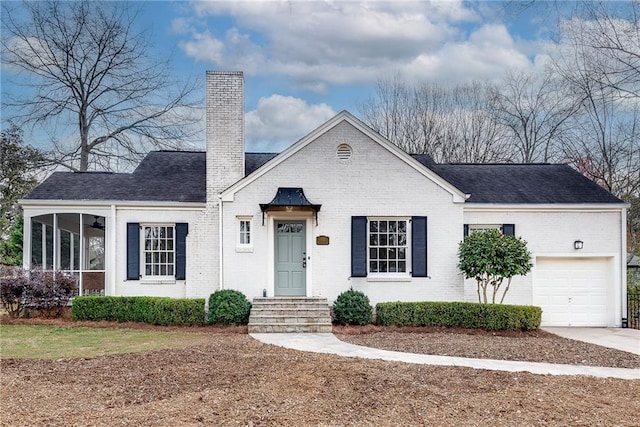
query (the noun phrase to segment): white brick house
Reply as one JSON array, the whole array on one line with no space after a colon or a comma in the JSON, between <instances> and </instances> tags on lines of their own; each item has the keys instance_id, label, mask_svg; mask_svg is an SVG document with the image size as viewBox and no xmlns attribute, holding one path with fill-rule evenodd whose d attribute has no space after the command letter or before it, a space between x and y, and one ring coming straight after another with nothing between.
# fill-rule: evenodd
<instances>
[{"instance_id":1,"label":"white brick house","mask_svg":"<svg viewBox=\"0 0 640 427\"><path fill-rule=\"evenodd\" d=\"M424 155L412 156L397 148L346 111L338 114L281 153L244 153L244 81L240 72L208 72L207 77L207 152L151 152L132 174L92 173L55 173L21 201L25 217L25 267L37 266L75 271L81 279L82 292L112 295L160 295L176 297L205 297L221 287L241 290L247 297L297 295L327 297L330 302L349 287L365 292L373 303L384 301L476 301L475 283L463 280L457 268L457 246L469 229L493 227L524 237L533 255L534 267L529 275L515 279L505 303L541 305L544 325L619 326L626 313L625 238L625 204L565 165L470 165L436 164Z\"/></svg>"}]
</instances>

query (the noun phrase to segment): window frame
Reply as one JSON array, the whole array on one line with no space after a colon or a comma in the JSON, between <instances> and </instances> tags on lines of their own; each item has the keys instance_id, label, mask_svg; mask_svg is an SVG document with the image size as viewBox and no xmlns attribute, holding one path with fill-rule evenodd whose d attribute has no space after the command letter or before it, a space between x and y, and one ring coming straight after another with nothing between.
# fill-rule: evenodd
<instances>
[{"instance_id":1,"label":"window frame","mask_svg":"<svg viewBox=\"0 0 640 427\"><path fill-rule=\"evenodd\" d=\"M367 218L366 232L367 276L371 279L408 279L412 277L412 230L411 217L403 216L373 216ZM372 248L371 243L371 221L402 221L406 223L406 227L405 231L406 237L405 245L389 245L383 246L379 245ZM405 247L405 272L383 272L371 270L371 249L377 248L378 249L387 247L385 249Z\"/></svg>"},{"instance_id":2,"label":"window frame","mask_svg":"<svg viewBox=\"0 0 640 427\"><path fill-rule=\"evenodd\" d=\"M236 216L236 231L237 235L236 242L236 252L252 252L254 244L253 245L254 240L253 231L254 231L253 220L253 216L246 215ZM250 229L246 230L242 229L242 223L248 223ZM248 236L248 242L242 242L243 236Z\"/></svg>"},{"instance_id":3,"label":"window frame","mask_svg":"<svg viewBox=\"0 0 640 427\"><path fill-rule=\"evenodd\" d=\"M176 223L140 223L140 278L144 281L163 281L168 280L175 281L177 265L176 248L177 239L176 238ZM149 250L145 249L146 245L146 229L149 228L162 228L173 230L171 238L172 242L172 250L164 249L165 250L153 249ZM160 253L172 254L172 262L156 263L159 265L172 266L172 274L159 275L147 274L147 268L148 264L146 258L146 253L155 253L161 254ZM152 261L150 264L153 272L153 265L157 264ZM164 238L166 242L170 238Z\"/></svg>"}]
</instances>

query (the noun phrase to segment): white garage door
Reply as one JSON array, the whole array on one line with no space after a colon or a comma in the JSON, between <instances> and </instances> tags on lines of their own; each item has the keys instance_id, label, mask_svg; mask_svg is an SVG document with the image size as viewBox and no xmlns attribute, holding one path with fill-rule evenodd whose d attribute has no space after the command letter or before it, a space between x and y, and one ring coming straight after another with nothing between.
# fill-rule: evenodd
<instances>
[{"instance_id":1,"label":"white garage door","mask_svg":"<svg viewBox=\"0 0 640 427\"><path fill-rule=\"evenodd\" d=\"M537 257L534 271L533 296L533 305L542 307L542 326L607 326L612 322L611 309L613 279L612 258L573 258Z\"/></svg>"}]
</instances>

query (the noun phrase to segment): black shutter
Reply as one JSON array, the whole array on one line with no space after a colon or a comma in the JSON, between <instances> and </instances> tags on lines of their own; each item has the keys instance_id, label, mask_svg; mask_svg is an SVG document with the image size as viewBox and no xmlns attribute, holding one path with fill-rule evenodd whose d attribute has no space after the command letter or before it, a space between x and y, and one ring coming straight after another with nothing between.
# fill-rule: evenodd
<instances>
[{"instance_id":1,"label":"black shutter","mask_svg":"<svg viewBox=\"0 0 640 427\"><path fill-rule=\"evenodd\" d=\"M127 275L126 273L127 280L139 280L140 276L140 228L139 223L127 223Z\"/></svg>"},{"instance_id":2,"label":"black shutter","mask_svg":"<svg viewBox=\"0 0 640 427\"><path fill-rule=\"evenodd\" d=\"M515 225L513 224L503 224L502 227L502 234L505 235L515 236Z\"/></svg>"},{"instance_id":3,"label":"black shutter","mask_svg":"<svg viewBox=\"0 0 640 427\"><path fill-rule=\"evenodd\" d=\"M467 237L469 234L469 224L464 224L463 231L464 237Z\"/></svg>"},{"instance_id":4,"label":"black shutter","mask_svg":"<svg viewBox=\"0 0 640 427\"><path fill-rule=\"evenodd\" d=\"M186 277L186 237L188 233L188 223L176 223L175 228L176 236L176 244L175 249L176 263L175 278L178 280L184 280Z\"/></svg>"},{"instance_id":5,"label":"black shutter","mask_svg":"<svg viewBox=\"0 0 640 427\"><path fill-rule=\"evenodd\" d=\"M352 216L351 233L351 277L367 277L367 217L363 216Z\"/></svg>"},{"instance_id":6,"label":"black shutter","mask_svg":"<svg viewBox=\"0 0 640 427\"><path fill-rule=\"evenodd\" d=\"M412 277L427 277L427 217L423 217L412 217L411 235L412 241Z\"/></svg>"}]
</instances>

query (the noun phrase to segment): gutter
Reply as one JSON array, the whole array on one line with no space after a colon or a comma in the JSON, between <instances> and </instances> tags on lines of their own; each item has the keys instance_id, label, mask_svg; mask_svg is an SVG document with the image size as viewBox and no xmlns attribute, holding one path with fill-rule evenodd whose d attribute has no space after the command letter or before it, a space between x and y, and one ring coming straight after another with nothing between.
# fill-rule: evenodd
<instances>
[{"instance_id":1,"label":"gutter","mask_svg":"<svg viewBox=\"0 0 640 427\"><path fill-rule=\"evenodd\" d=\"M220 290L224 289L223 259L223 205L222 194L217 194L218 201L219 219L218 223L219 241L219 281L220 285L219 286Z\"/></svg>"}]
</instances>

